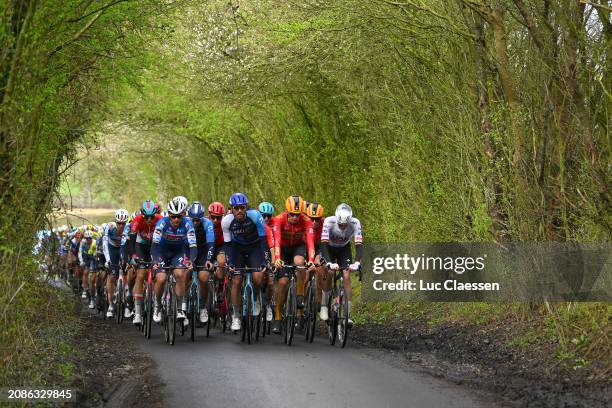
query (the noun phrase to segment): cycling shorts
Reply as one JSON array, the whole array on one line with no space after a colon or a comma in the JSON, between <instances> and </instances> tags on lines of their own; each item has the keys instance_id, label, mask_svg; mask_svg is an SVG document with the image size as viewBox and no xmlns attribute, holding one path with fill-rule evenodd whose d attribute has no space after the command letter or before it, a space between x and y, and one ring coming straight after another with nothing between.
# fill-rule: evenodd
<instances>
[{"instance_id":1,"label":"cycling shorts","mask_svg":"<svg viewBox=\"0 0 612 408\"><path fill-rule=\"evenodd\" d=\"M350 243L349 243L342 247L336 247L328 246L329 252L331 259L325 260L329 263L337 263L341 269L346 269L352 262L352 254L351 250Z\"/></svg>"}]
</instances>

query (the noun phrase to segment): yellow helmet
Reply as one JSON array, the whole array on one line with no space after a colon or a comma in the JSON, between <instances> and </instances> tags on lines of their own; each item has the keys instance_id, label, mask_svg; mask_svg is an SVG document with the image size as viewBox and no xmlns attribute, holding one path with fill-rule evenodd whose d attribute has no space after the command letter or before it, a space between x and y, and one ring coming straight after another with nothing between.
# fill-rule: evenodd
<instances>
[{"instance_id":1,"label":"yellow helmet","mask_svg":"<svg viewBox=\"0 0 612 408\"><path fill-rule=\"evenodd\" d=\"M299 214L305 211L305 201L300 197L302 196L293 195L295 196L290 196L286 199L285 204L285 208L287 212L294 214Z\"/></svg>"},{"instance_id":2,"label":"yellow helmet","mask_svg":"<svg viewBox=\"0 0 612 408\"><path fill-rule=\"evenodd\" d=\"M310 203L305 212L308 217L313 218L319 218L323 217L324 211L323 206L315 202L311 202L313 203Z\"/></svg>"}]
</instances>

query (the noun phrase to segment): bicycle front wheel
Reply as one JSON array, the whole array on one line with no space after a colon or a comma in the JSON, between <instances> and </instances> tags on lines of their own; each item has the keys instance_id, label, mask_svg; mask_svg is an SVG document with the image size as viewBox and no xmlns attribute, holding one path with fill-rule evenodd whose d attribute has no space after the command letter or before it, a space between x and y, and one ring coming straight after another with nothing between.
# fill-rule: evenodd
<instances>
[{"instance_id":1,"label":"bicycle front wheel","mask_svg":"<svg viewBox=\"0 0 612 408\"><path fill-rule=\"evenodd\" d=\"M124 312L123 307L124 309L124 290L123 281L118 279L116 293L117 293L116 298L116 319L118 324L122 323L123 319Z\"/></svg>"},{"instance_id":2,"label":"bicycle front wheel","mask_svg":"<svg viewBox=\"0 0 612 408\"><path fill-rule=\"evenodd\" d=\"M147 285L147 292L145 302L145 318L142 320L145 324L145 337L150 340L151 334L153 315L153 284L151 283Z\"/></svg>"},{"instance_id":3,"label":"bicycle front wheel","mask_svg":"<svg viewBox=\"0 0 612 408\"><path fill-rule=\"evenodd\" d=\"M349 325L348 321L349 317L348 310L348 299L345 293L342 292L340 296L339 302L338 323L338 340L340 343L340 345L343 349L346 345L348 336L348 329Z\"/></svg>"},{"instance_id":4,"label":"bicycle front wheel","mask_svg":"<svg viewBox=\"0 0 612 408\"><path fill-rule=\"evenodd\" d=\"M196 329L197 315L199 312L197 299L198 295L198 291L196 285L192 283L191 288L189 295L189 314L188 319L189 317L190 331L190 338L193 343L195 340L195 333Z\"/></svg>"},{"instance_id":5,"label":"bicycle front wheel","mask_svg":"<svg viewBox=\"0 0 612 408\"><path fill-rule=\"evenodd\" d=\"M306 324L306 341L312 343L314 339L315 329L316 331L316 317L317 313L316 298L316 290L314 281L313 280L308 289L307 300L308 303L307 307Z\"/></svg>"},{"instance_id":6,"label":"bicycle front wheel","mask_svg":"<svg viewBox=\"0 0 612 408\"><path fill-rule=\"evenodd\" d=\"M294 285L291 285L289 289L286 304L286 337L285 335L287 345L291 346L294 335L295 327L295 322L297 310L295 287Z\"/></svg>"},{"instance_id":7,"label":"bicycle front wheel","mask_svg":"<svg viewBox=\"0 0 612 408\"><path fill-rule=\"evenodd\" d=\"M328 301L328 307L329 315L327 323L328 327L328 339L331 346L335 345L337 334L338 317L336 300L337 294L336 290L332 288Z\"/></svg>"},{"instance_id":8,"label":"bicycle front wheel","mask_svg":"<svg viewBox=\"0 0 612 408\"><path fill-rule=\"evenodd\" d=\"M174 289L172 286L168 294L168 310L167 314L168 324L168 339L170 345L174 345L175 341L176 334L177 312L177 301L176 297L174 293Z\"/></svg>"}]
</instances>

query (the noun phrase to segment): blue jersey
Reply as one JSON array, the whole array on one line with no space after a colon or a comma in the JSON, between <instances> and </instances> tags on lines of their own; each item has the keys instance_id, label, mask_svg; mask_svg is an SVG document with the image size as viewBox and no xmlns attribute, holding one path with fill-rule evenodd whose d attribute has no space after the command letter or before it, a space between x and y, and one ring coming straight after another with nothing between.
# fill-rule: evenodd
<instances>
[{"instance_id":1,"label":"blue jersey","mask_svg":"<svg viewBox=\"0 0 612 408\"><path fill-rule=\"evenodd\" d=\"M264 220L260 212L252 208L247 210L246 215L243 221L238 221L234 216L232 212L223 217L221 225L222 227L225 243L233 242L243 245L250 245L262 240L266 241L267 237Z\"/></svg>"},{"instance_id":2,"label":"blue jersey","mask_svg":"<svg viewBox=\"0 0 612 408\"><path fill-rule=\"evenodd\" d=\"M198 226L194 227L195 231L197 245L198 251L198 260L204 253L206 256L206 260L211 262L214 254L215 237L214 228L214 224L207 218L203 217L199 218L200 222Z\"/></svg>"},{"instance_id":3,"label":"blue jersey","mask_svg":"<svg viewBox=\"0 0 612 408\"><path fill-rule=\"evenodd\" d=\"M151 256L159 257L161 252L166 249L174 250L189 247L189 259L194 261L197 254L197 245L194 226L191 220L184 216L177 228L174 228L169 217L164 217L158 221L153 232L151 252Z\"/></svg>"}]
</instances>

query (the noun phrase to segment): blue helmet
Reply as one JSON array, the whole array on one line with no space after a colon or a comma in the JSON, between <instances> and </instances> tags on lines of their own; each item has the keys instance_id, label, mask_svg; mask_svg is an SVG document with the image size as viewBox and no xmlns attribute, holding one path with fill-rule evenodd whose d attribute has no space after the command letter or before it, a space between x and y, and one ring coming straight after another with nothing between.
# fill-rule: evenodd
<instances>
[{"instance_id":1,"label":"blue helmet","mask_svg":"<svg viewBox=\"0 0 612 408\"><path fill-rule=\"evenodd\" d=\"M248 204L248 200L245 194L241 193L234 193L230 198L229 202L230 206L234 207L235 206L240 206L242 205L247 206Z\"/></svg>"},{"instance_id":2,"label":"blue helmet","mask_svg":"<svg viewBox=\"0 0 612 408\"><path fill-rule=\"evenodd\" d=\"M201 203L197 201L193 202L188 211L188 213L189 217L194 218L202 218L204 215L204 209Z\"/></svg>"},{"instance_id":3,"label":"blue helmet","mask_svg":"<svg viewBox=\"0 0 612 408\"><path fill-rule=\"evenodd\" d=\"M157 210L155 206L155 203L151 200L146 200L142 202L141 213L144 217L150 217L154 216L157 212Z\"/></svg>"},{"instance_id":4,"label":"blue helmet","mask_svg":"<svg viewBox=\"0 0 612 408\"><path fill-rule=\"evenodd\" d=\"M268 215L272 216L273 215L275 210L273 204L272 204L269 202L263 202L261 203L260 203L258 208L261 214Z\"/></svg>"}]
</instances>

